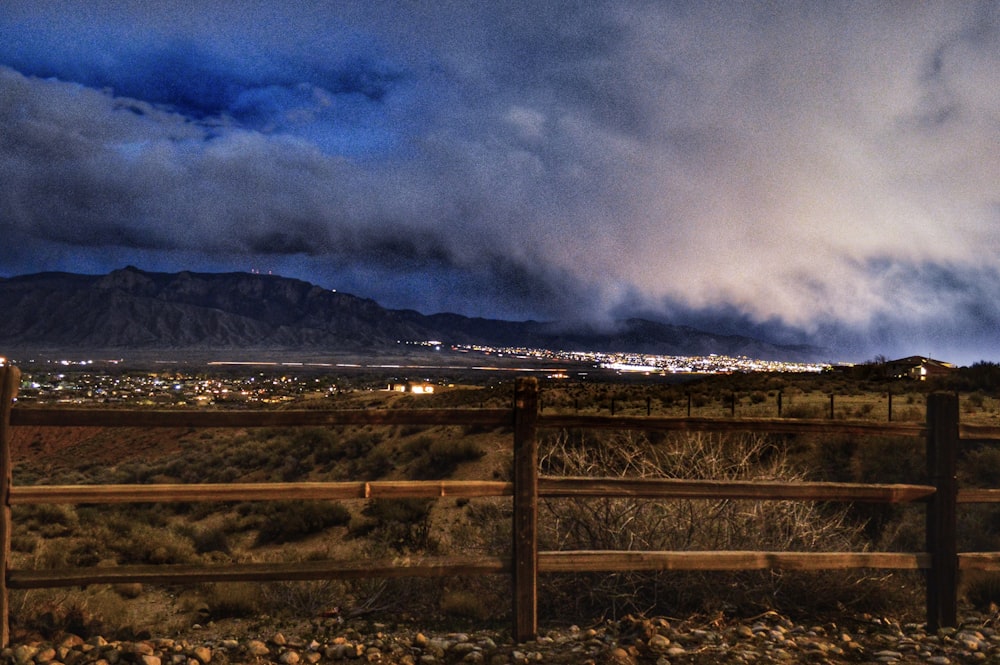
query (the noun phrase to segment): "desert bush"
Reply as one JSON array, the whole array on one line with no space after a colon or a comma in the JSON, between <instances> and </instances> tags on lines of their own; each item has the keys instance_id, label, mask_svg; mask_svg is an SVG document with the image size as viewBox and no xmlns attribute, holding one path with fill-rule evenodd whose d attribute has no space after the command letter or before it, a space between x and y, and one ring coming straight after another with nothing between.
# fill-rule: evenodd
<instances>
[{"instance_id":1,"label":"desert bush","mask_svg":"<svg viewBox=\"0 0 1000 665\"><path fill-rule=\"evenodd\" d=\"M990 445L965 450L963 455L958 464L958 474L959 480L963 486L969 486L987 488L1000 488L1000 448Z\"/></svg>"},{"instance_id":2,"label":"desert bush","mask_svg":"<svg viewBox=\"0 0 1000 665\"><path fill-rule=\"evenodd\" d=\"M865 403L856 408L853 414L855 418L863 418L870 417L874 409L875 404L869 403Z\"/></svg>"},{"instance_id":3,"label":"desert bush","mask_svg":"<svg viewBox=\"0 0 1000 665\"><path fill-rule=\"evenodd\" d=\"M191 540L197 554L204 554L216 552L224 554L231 554L231 548L229 537L231 527L228 523L215 527L197 527L193 525L179 525L176 529L177 533Z\"/></svg>"},{"instance_id":4,"label":"desert bush","mask_svg":"<svg viewBox=\"0 0 1000 665\"><path fill-rule=\"evenodd\" d=\"M37 532L44 537L49 538L72 535L79 528L79 518L74 507L70 505L52 504L36 504L18 508L15 517L18 522L23 524L29 529Z\"/></svg>"},{"instance_id":5,"label":"desert bush","mask_svg":"<svg viewBox=\"0 0 1000 665\"><path fill-rule=\"evenodd\" d=\"M446 478L452 474L461 463L480 459L484 454L477 444L469 439L431 438L424 435L416 440L407 447L411 454L417 453L417 457L410 465L408 471L409 477L422 480Z\"/></svg>"},{"instance_id":6,"label":"desert bush","mask_svg":"<svg viewBox=\"0 0 1000 665\"><path fill-rule=\"evenodd\" d=\"M340 503L323 501L277 501L261 504L257 514L259 519L257 541L258 545L283 543L301 539L334 526L343 526L350 522L350 511Z\"/></svg>"},{"instance_id":7,"label":"desert bush","mask_svg":"<svg viewBox=\"0 0 1000 665\"><path fill-rule=\"evenodd\" d=\"M199 608L200 612L206 614L213 619L230 618L243 618L256 616L260 613L263 602L262 585L254 582L205 583L199 590L199 594L202 604Z\"/></svg>"},{"instance_id":8,"label":"desert bush","mask_svg":"<svg viewBox=\"0 0 1000 665\"><path fill-rule=\"evenodd\" d=\"M86 637L97 635L112 636L127 630L131 632L131 616L126 601L110 588L103 587L94 589L51 589L16 591L11 593L11 611L10 618L12 634L29 633L39 634L48 639L68 633Z\"/></svg>"},{"instance_id":9,"label":"desert bush","mask_svg":"<svg viewBox=\"0 0 1000 665\"><path fill-rule=\"evenodd\" d=\"M335 610L344 604L347 595L346 584L339 580L322 579L324 580L292 581L281 581L264 584L260 588L262 609L271 613L288 613L300 617L313 617Z\"/></svg>"},{"instance_id":10,"label":"desert bush","mask_svg":"<svg viewBox=\"0 0 1000 665\"><path fill-rule=\"evenodd\" d=\"M903 408L893 408L893 422L923 422L926 418L926 409L922 406L910 406Z\"/></svg>"},{"instance_id":11,"label":"desert bush","mask_svg":"<svg viewBox=\"0 0 1000 665\"><path fill-rule=\"evenodd\" d=\"M174 530L158 529L148 525L136 523L132 527L130 533L124 536L114 537L108 545L117 555L119 564L175 564L190 563L198 559L191 539Z\"/></svg>"},{"instance_id":12,"label":"desert bush","mask_svg":"<svg viewBox=\"0 0 1000 665\"><path fill-rule=\"evenodd\" d=\"M512 518L513 512L510 500L497 497L488 498L484 497L470 501L465 505L466 519L464 523L452 529L451 537L454 545L464 551L493 555L509 551L512 540Z\"/></svg>"},{"instance_id":13,"label":"desert bush","mask_svg":"<svg viewBox=\"0 0 1000 665\"><path fill-rule=\"evenodd\" d=\"M353 536L368 536L369 540L378 545L388 547L397 552L422 552L436 549L436 540L432 537L430 527L430 511L434 501L427 499L376 499L369 502L361 512L365 519L352 521L350 531Z\"/></svg>"},{"instance_id":14,"label":"desert bush","mask_svg":"<svg viewBox=\"0 0 1000 665\"><path fill-rule=\"evenodd\" d=\"M39 539L31 535L19 534L14 534L11 539L11 548L13 552L17 552L30 554L35 552L39 544Z\"/></svg>"},{"instance_id":15,"label":"desert bush","mask_svg":"<svg viewBox=\"0 0 1000 665\"><path fill-rule=\"evenodd\" d=\"M540 548L560 550L666 550L859 551L867 547L859 528L849 523L846 512L806 502L772 501L762 502L719 499L656 501L625 498L544 500L540 512ZM556 608L571 602L582 612L607 610L615 613L709 609L707 602L746 608L834 605L864 598L869 603L881 591L875 579L843 573L829 575L767 571L736 573L640 573L560 576L542 596ZM599 442L573 439L563 432L544 442L540 462L542 473L577 476L648 477L728 480L802 480L805 475L793 468L783 448L762 435L677 434L654 446L644 435L621 431Z\"/></svg>"},{"instance_id":16,"label":"desert bush","mask_svg":"<svg viewBox=\"0 0 1000 665\"><path fill-rule=\"evenodd\" d=\"M85 537L65 539L41 539L37 541L31 552L29 567L39 569L50 569L93 566L108 558L113 558L113 554L107 546L104 532L87 534Z\"/></svg>"},{"instance_id":17,"label":"desert bush","mask_svg":"<svg viewBox=\"0 0 1000 665\"><path fill-rule=\"evenodd\" d=\"M810 419L821 419L827 417L829 412L825 405L814 403L809 403L797 402L792 404L784 405L782 411L782 416L787 418Z\"/></svg>"},{"instance_id":18,"label":"desert bush","mask_svg":"<svg viewBox=\"0 0 1000 665\"><path fill-rule=\"evenodd\" d=\"M445 615L461 618L472 619L483 621L491 617L494 613L494 605L480 594L468 589L460 589L443 592L441 597L440 608Z\"/></svg>"},{"instance_id":19,"label":"desert bush","mask_svg":"<svg viewBox=\"0 0 1000 665\"><path fill-rule=\"evenodd\" d=\"M975 571L963 571L962 578L962 589L965 600L979 611L995 611L1000 604L1000 575L995 572Z\"/></svg>"},{"instance_id":20,"label":"desert bush","mask_svg":"<svg viewBox=\"0 0 1000 665\"><path fill-rule=\"evenodd\" d=\"M278 472L281 482L293 482L301 480L309 471L309 466L307 461L298 456L290 454L286 455Z\"/></svg>"}]
</instances>

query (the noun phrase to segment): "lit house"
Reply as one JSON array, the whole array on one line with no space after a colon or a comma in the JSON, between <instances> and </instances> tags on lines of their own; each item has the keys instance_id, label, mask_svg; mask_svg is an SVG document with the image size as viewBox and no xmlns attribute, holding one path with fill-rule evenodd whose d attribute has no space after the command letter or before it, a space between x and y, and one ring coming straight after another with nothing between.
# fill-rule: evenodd
<instances>
[{"instance_id":1,"label":"lit house","mask_svg":"<svg viewBox=\"0 0 1000 665\"><path fill-rule=\"evenodd\" d=\"M886 362L886 371L888 376L895 378L907 378L921 381L950 374L956 369L952 364L942 361L920 356L912 356Z\"/></svg>"},{"instance_id":2,"label":"lit house","mask_svg":"<svg viewBox=\"0 0 1000 665\"><path fill-rule=\"evenodd\" d=\"M389 383L388 390L396 392L400 392L416 394L429 394L434 392L434 387L432 384L416 382Z\"/></svg>"}]
</instances>

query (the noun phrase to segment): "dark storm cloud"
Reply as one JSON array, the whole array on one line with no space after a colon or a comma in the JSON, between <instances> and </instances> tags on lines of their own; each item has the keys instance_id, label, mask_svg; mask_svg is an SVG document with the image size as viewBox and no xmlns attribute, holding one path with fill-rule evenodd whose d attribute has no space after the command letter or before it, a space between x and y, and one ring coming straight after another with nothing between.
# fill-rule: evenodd
<instances>
[{"instance_id":1,"label":"dark storm cloud","mask_svg":"<svg viewBox=\"0 0 1000 665\"><path fill-rule=\"evenodd\" d=\"M78 2L11 2L0 22L0 232L10 240L0 253L0 274L50 269L108 270L129 263L152 269L266 269L374 297L387 305L492 316L605 320L637 313L734 332L749 331L786 342L810 341L865 358L888 350L971 354L973 341L991 358L1000 355L988 332L995 324L1000 154L994 149L1000 100L1000 37L995 3L902 6L890 3L722 3L566 2L493 5L478 3L303 3L288 7L249 0L233 3Z\"/></svg>"},{"instance_id":2,"label":"dark storm cloud","mask_svg":"<svg viewBox=\"0 0 1000 665\"><path fill-rule=\"evenodd\" d=\"M370 62L360 55L329 61L296 59L252 49L245 52L225 52L214 50L191 39L162 37L141 44L122 40L116 35L96 33L86 36L86 47L67 45L55 49L49 40L35 38L30 29L15 21L0 22L0 60L27 76L71 81L96 89L107 89L116 97L142 100L198 118L225 115L268 118L267 109L255 110L255 103L266 103L269 96L279 100L284 94L301 103L304 87L318 88L334 95L358 95L372 102L381 102L403 78L402 72L393 70L387 63Z\"/></svg>"}]
</instances>

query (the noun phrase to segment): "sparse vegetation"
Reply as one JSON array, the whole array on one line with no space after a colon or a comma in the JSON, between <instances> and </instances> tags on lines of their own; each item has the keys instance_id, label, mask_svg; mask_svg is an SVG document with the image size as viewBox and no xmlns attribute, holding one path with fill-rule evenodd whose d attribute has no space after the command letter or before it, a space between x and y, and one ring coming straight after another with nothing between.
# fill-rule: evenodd
<instances>
[{"instance_id":1,"label":"sparse vegetation","mask_svg":"<svg viewBox=\"0 0 1000 665\"><path fill-rule=\"evenodd\" d=\"M857 551L865 547L860 527L851 523L845 510L798 502L710 500L650 501L623 497L603 499L556 499L544 501L545 550L674 550ZM842 574L834 576L779 573L670 573L571 576L545 590L545 598L556 606L576 605L576 611L589 614L604 611L620 616L627 613L704 612L729 607L746 613L771 608L792 609L829 607L864 596L869 604L881 596L879 581L869 576ZM597 439L589 433L559 433L545 443L541 463L543 472L550 475L733 480L802 480L805 474L794 466L784 445L760 435L669 434L652 440L644 435L625 432Z\"/></svg>"},{"instance_id":2,"label":"sparse vegetation","mask_svg":"<svg viewBox=\"0 0 1000 665\"><path fill-rule=\"evenodd\" d=\"M12 546L18 567L57 568L75 566L243 561L314 556L379 558L429 554L484 553L503 555L511 543L509 499L379 499L362 501L208 503L104 506L16 505ZM341 426L247 430L73 431L68 448L53 448L54 434L35 427L17 453L14 484L337 481L463 478L510 479L509 427ZM837 506L784 502L591 500L562 499L543 502L545 548L677 549L922 550L923 508L873 504ZM834 437L813 440L790 436L730 438L706 435L641 435L593 430L546 433L542 461L545 474L732 479L804 479L855 482L920 482L926 472L921 439ZM543 413L572 412L639 415L699 416L777 417L779 398L784 418L829 418L832 393L835 419L887 420L890 389L893 421L921 421L930 384L891 384L880 377L735 375L682 383L597 383L554 381L543 384ZM540 598L548 617L566 616L569 608L579 620L612 614L693 611L754 612L766 607L811 612L850 607L879 612L890 603L920 609L905 593L920 589L920 582L904 576L775 572L722 575L698 573L545 576ZM282 614L313 615L328 611L417 615L451 621L496 619L510 611L506 581L476 579L456 581L397 579L257 584L199 585L181 593L182 622ZM22 592L12 617L20 630L129 633L150 624L134 614L132 590L98 587L60 592ZM357 391L302 408L394 406L495 407L511 403L510 384L444 390L421 398ZM977 367L946 387L961 387L962 417L995 425L1000 417L1000 397L994 367ZM962 511L963 548L1000 550L1000 520L989 506L969 506ZM962 451L960 478L965 486L1000 487L1000 448L972 446ZM968 579L967 598L976 603L995 602L995 579ZM141 596L164 590L139 587Z\"/></svg>"},{"instance_id":3,"label":"sparse vegetation","mask_svg":"<svg viewBox=\"0 0 1000 665\"><path fill-rule=\"evenodd\" d=\"M262 503L262 509L258 512L257 535L257 545L278 544L299 540L334 526L343 526L348 524L352 516L345 507L338 503L315 501L298 502L292 501Z\"/></svg>"}]
</instances>

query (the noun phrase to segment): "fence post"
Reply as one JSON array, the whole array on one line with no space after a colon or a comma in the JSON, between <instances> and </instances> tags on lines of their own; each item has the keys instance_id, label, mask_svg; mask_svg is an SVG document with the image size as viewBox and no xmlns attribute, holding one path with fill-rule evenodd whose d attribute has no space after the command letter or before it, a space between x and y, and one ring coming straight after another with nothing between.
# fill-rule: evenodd
<instances>
[{"instance_id":1,"label":"fence post","mask_svg":"<svg viewBox=\"0 0 1000 665\"><path fill-rule=\"evenodd\" d=\"M513 596L514 638L519 642L529 641L537 637L537 586L538 564L537 526L538 504L538 447L537 443L538 387L537 379L533 377L518 378L515 384L513 490Z\"/></svg>"},{"instance_id":2,"label":"fence post","mask_svg":"<svg viewBox=\"0 0 1000 665\"><path fill-rule=\"evenodd\" d=\"M10 450L10 417L12 406L20 384L20 371L15 366L0 367L0 647L6 647L10 640L9 617L9 592L7 586L7 572L10 566L10 548L12 528L10 501L10 488L12 480L12 466Z\"/></svg>"},{"instance_id":3,"label":"fence post","mask_svg":"<svg viewBox=\"0 0 1000 665\"><path fill-rule=\"evenodd\" d=\"M958 570L957 537L957 489L956 464L959 439L959 409L957 396L947 393L934 393L927 397L927 464L929 480L937 488L927 505L926 524L927 550L931 556L931 566L927 573L926 596L928 630L936 630L944 626L953 627L957 625L957 592Z\"/></svg>"}]
</instances>

